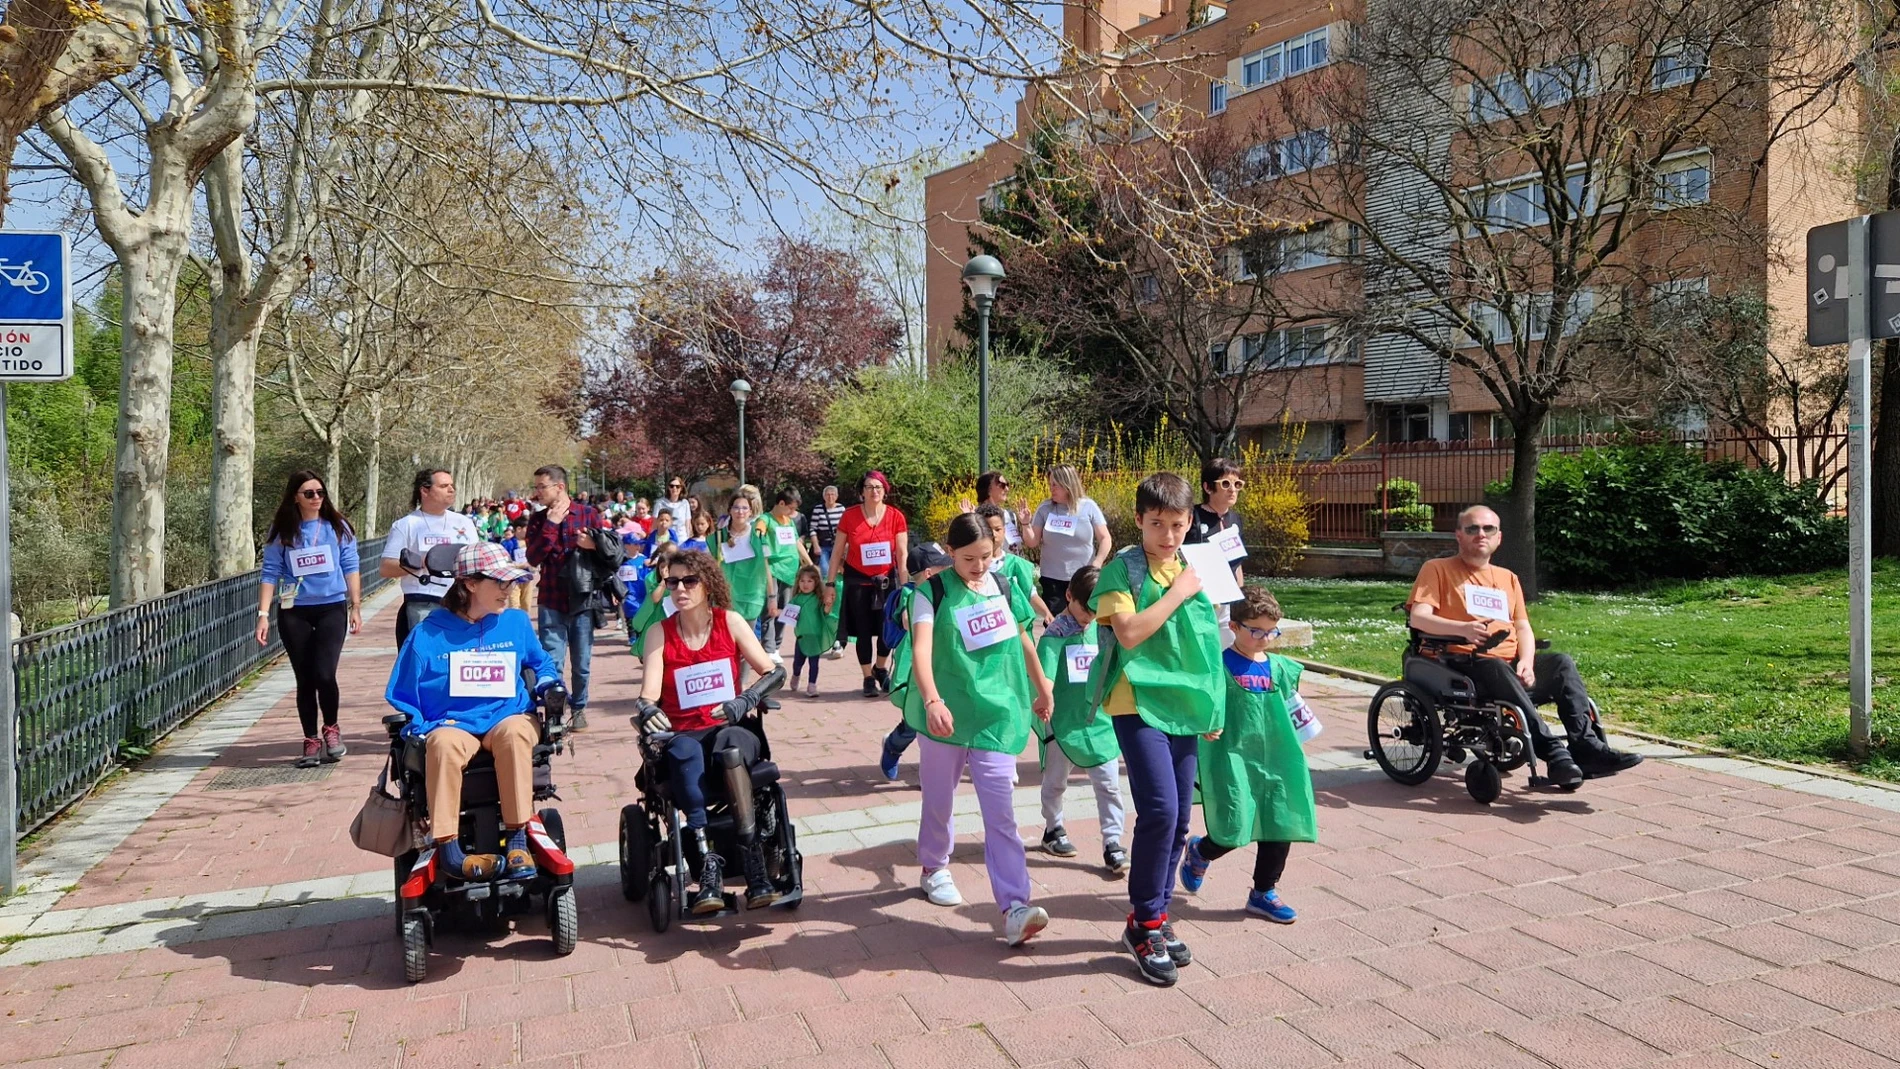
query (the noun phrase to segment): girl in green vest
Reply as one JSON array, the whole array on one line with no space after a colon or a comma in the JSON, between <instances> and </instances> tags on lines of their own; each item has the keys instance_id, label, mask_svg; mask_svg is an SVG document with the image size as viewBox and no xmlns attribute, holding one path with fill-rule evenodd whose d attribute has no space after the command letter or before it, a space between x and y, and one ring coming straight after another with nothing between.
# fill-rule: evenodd
<instances>
[{"instance_id":1,"label":"girl in green vest","mask_svg":"<svg viewBox=\"0 0 1900 1069\"><path fill-rule=\"evenodd\" d=\"M1029 637L988 567L995 547L987 524L978 516L963 513L950 522L947 540L953 569L917 586L910 601L908 639L899 649L895 688L904 689L904 721L918 733L922 809L917 848L925 896L935 905L954 906L963 902L947 868L954 838L953 811L956 789L967 765L984 821L985 864L996 903L1004 913L1006 942L1013 947L1028 941L1049 924L1046 911L1030 904L1031 886L1014 810L1016 759L1028 741L1030 713L1047 721L1052 709L1051 687Z\"/></svg>"},{"instance_id":2,"label":"girl in green vest","mask_svg":"<svg viewBox=\"0 0 1900 1069\"><path fill-rule=\"evenodd\" d=\"M790 684L795 691L801 674L808 674L806 696L817 698L817 681L820 657L830 649L835 640L838 627L839 600L834 596L828 611L820 592L820 573L816 566L807 564L796 571L790 600L780 614L780 621L791 625L796 642Z\"/></svg>"},{"instance_id":3,"label":"girl in green vest","mask_svg":"<svg viewBox=\"0 0 1900 1069\"><path fill-rule=\"evenodd\" d=\"M672 597L666 593L660 577L666 575L666 569L681 551L674 545L664 544L650 557L652 578L645 601L628 616L627 626L631 649L637 658L641 655L641 634L673 614Z\"/></svg>"},{"instance_id":4,"label":"girl in green vest","mask_svg":"<svg viewBox=\"0 0 1900 1069\"><path fill-rule=\"evenodd\" d=\"M1064 611L1053 618L1037 646L1044 672L1053 680L1054 708L1048 725L1036 724L1042 745L1041 806L1046 825L1041 847L1052 855L1069 858L1078 852L1063 828L1063 797L1072 769L1085 769L1094 790L1104 851L1104 864L1111 875L1120 876L1128 870L1128 855L1121 842L1124 816L1118 768L1119 748L1112 725L1106 717L1097 717L1088 700L1088 674L1098 650L1098 630L1088 605L1100 572L1093 565L1084 565L1067 580L1069 595Z\"/></svg>"},{"instance_id":5,"label":"girl in green vest","mask_svg":"<svg viewBox=\"0 0 1900 1069\"><path fill-rule=\"evenodd\" d=\"M727 528L712 539L712 554L720 564L731 591L732 609L751 625L756 636L761 634L761 620L776 617L775 585L770 566L773 543L766 520L760 513L757 489L743 485L735 494L729 506Z\"/></svg>"},{"instance_id":6,"label":"girl in green vest","mask_svg":"<svg viewBox=\"0 0 1900 1069\"><path fill-rule=\"evenodd\" d=\"M1233 608L1234 642L1223 656L1228 675L1223 728L1204 735L1199 743L1199 775L1207 836L1190 838L1180 870L1181 885L1188 893L1200 890L1210 862L1250 842L1258 843L1252 889L1246 901L1245 912L1282 924L1294 923L1297 913L1281 900L1276 887L1287 862L1291 842L1316 842L1316 810L1312 783L1296 724L1316 735L1317 723L1297 690L1302 669L1294 660L1266 652L1283 614L1271 593L1257 587L1244 590L1244 600Z\"/></svg>"},{"instance_id":7,"label":"girl in green vest","mask_svg":"<svg viewBox=\"0 0 1900 1069\"><path fill-rule=\"evenodd\" d=\"M773 618L782 615L793 595L799 569L813 564L804 547L800 526L802 519L797 511L801 496L795 488L785 488L778 492L772 509L764 515L770 542L769 567L774 581ZM766 653L775 660L781 660L780 654L782 623L768 622L763 627L761 638ZM792 683L796 688L795 674Z\"/></svg>"}]
</instances>

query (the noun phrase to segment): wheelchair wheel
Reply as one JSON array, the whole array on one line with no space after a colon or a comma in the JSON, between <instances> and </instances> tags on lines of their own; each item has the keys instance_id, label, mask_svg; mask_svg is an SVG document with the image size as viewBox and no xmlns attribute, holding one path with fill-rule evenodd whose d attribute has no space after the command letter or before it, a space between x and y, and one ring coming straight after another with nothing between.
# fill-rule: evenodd
<instances>
[{"instance_id":1,"label":"wheelchair wheel","mask_svg":"<svg viewBox=\"0 0 1900 1069\"><path fill-rule=\"evenodd\" d=\"M394 909L396 932L399 939L405 936L405 923L404 910L401 899L401 888L407 880L420 853L412 850L399 855L394 859L393 868L395 899Z\"/></svg>"},{"instance_id":2,"label":"wheelchair wheel","mask_svg":"<svg viewBox=\"0 0 1900 1069\"><path fill-rule=\"evenodd\" d=\"M654 874L646 896L650 920L656 934L667 931L679 910L680 895L675 881L662 869Z\"/></svg>"},{"instance_id":3,"label":"wheelchair wheel","mask_svg":"<svg viewBox=\"0 0 1900 1069\"><path fill-rule=\"evenodd\" d=\"M567 845L562 817L558 810L551 808L539 810L537 815L547 832L562 852L566 853Z\"/></svg>"},{"instance_id":4,"label":"wheelchair wheel","mask_svg":"<svg viewBox=\"0 0 1900 1069\"><path fill-rule=\"evenodd\" d=\"M1415 686L1401 681L1383 686L1373 697L1368 712L1368 735L1373 756L1387 776L1400 784L1413 786L1424 782L1434 774L1442 758L1444 742L1443 728L1437 709L1431 700Z\"/></svg>"},{"instance_id":5,"label":"wheelchair wheel","mask_svg":"<svg viewBox=\"0 0 1900 1069\"><path fill-rule=\"evenodd\" d=\"M619 824L619 860L621 889L627 901L639 901L646 897L652 879L654 848L649 823L643 808L638 805L625 805L621 810Z\"/></svg>"},{"instance_id":6,"label":"wheelchair wheel","mask_svg":"<svg viewBox=\"0 0 1900 1069\"><path fill-rule=\"evenodd\" d=\"M418 983L425 979L427 970L427 934L423 921L417 917L403 921L402 927L403 935L405 979L411 983Z\"/></svg>"},{"instance_id":7,"label":"wheelchair wheel","mask_svg":"<svg viewBox=\"0 0 1900 1069\"><path fill-rule=\"evenodd\" d=\"M1500 705L1496 707L1501 727L1500 743L1509 744L1505 741L1514 737L1522 744L1516 754L1506 757L1501 750L1496 763L1499 773L1507 773L1522 767L1530 757L1528 734L1520 712L1515 705Z\"/></svg>"},{"instance_id":8,"label":"wheelchair wheel","mask_svg":"<svg viewBox=\"0 0 1900 1069\"><path fill-rule=\"evenodd\" d=\"M1487 760L1475 760L1467 767L1465 775L1466 788L1473 800L1484 805L1488 805L1497 799L1501 792L1502 781L1499 770Z\"/></svg>"},{"instance_id":9,"label":"wheelchair wheel","mask_svg":"<svg viewBox=\"0 0 1900 1069\"><path fill-rule=\"evenodd\" d=\"M555 953L564 956L572 953L578 942L578 909L572 888L558 889L550 896L549 909L549 922Z\"/></svg>"}]
</instances>

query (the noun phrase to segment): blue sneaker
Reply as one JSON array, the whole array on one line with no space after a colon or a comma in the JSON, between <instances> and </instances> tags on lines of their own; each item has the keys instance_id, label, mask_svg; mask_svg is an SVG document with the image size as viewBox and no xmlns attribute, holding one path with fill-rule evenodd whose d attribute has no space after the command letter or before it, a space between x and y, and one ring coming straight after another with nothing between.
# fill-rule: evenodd
<instances>
[{"instance_id":1,"label":"blue sneaker","mask_svg":"<svg viewBox=\"0 0 1900 1069\"><path fill-rule=\"evenodd\" d=\"M1250 892L1246 904L1245 911L1249 914L1261 917L1278 924L1293 924L1297 918L1297 912L1282 901L1275 888L1264 892L1256 891Z\"/></svg>"},{"instance_id":2,"label":"blue sneaker","mask_svg":"<svg viewBox=\"0 0 1900 1069\"><path fill-rule=\"evenodd\" d=\"M1184 853L1184 859L1179 870L1180 883L1185 891L1191 893L1198 892L1203 884L1210 862L1201 857L1198 847L1203 837L1189 837Z\"/></svg>"},{"instance_id":3,"label":"blue sneaker","mask_svg":"<svg viewBox=\"0 0 1900 1069\"><path fill-rule=\"evenodd\" d=\"M892 751L887 744L882 750L879 765L881 771L888 781L896 781L899 777L899 764L901 753Z\"/></svg>"}]
</instances>

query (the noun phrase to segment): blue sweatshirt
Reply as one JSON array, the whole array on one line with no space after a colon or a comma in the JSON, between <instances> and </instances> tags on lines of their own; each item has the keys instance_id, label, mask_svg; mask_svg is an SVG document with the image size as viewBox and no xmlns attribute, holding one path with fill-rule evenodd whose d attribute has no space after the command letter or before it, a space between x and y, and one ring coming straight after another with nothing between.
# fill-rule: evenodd
<instances>
[{"instance_id":1,"label":"blue sweatshirt","mask_svg":"<svg viewBox=\"0 0 1900 1069\"><path fill-rule=\"evenodd\" d=\"M302 522L295 547L288 548L280 541L274 540L266 544L262 567L262 582L280 587L287 582L299 584L295 596L297 605L324 605L344 601L347 596L346 576L359 572L358 544L353 534L347 535L339 547L335 530L328 521L319 518ZM313 547L328 547L331 564L328 569L299 577L295 573L292 558L300 550Z\"/></svg>"},{"instance_id":2,"label":"blue sweatshirt","mask_svg":"<svg viewBox=\"0 0 1900 1069\"><path fill-rule=\"evenodd\" d=\"M399 653L386 690L386 700L393 708L412 715L404 734L421 737L440 725L451 725L480 737L507 716L528 711L532 702L521 671L531 669L536 673L536 691L561 680L560 666L545 653L525 612L511 609L492 614L472 623L445 608L437 608L409 633ZM456 696L451 693L452 667L480 675L478 658L455 658L456 653L513 655L512 692L502 696Z\"/></svg>"}]
</instances>

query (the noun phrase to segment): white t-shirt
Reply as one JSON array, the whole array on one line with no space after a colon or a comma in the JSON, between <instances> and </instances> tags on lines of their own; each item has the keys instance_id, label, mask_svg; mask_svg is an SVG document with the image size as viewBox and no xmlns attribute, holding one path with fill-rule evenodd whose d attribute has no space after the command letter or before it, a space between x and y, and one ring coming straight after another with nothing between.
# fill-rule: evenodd
<instances>
[{"instance_id":1,"label":"white t-shirt","mask_svg":"<svg viewBox=\"0 0 1900 1069\"><path fill-rule=\"evenodd\" d=\"M654 502L653 509L655 516L663 514L669 516L669 525L672 531L673 541L680 542L687 540L690 532L691 506L687 500L671 501L663 498Z\"/></svg>"},{"instance_id":2,"label":"white t-shirt","mask_svg":"<svg viewBox=\"0 0 1900 1069\"><path fill-rule=\"evenodd\" d=\"M418 509L396 520L387 532L382 559L397 560L405 549L414 550L418 556L424 554L435 544L470 544L481 540L472 521L465 515L450 510L439 516L432 516ZM409 574L399 579L403 595L425 595L439 598L446 594L453 581L448 579L418 579Z\"/></svg>"}]
</instances>

